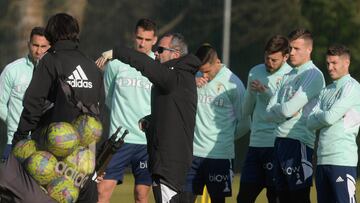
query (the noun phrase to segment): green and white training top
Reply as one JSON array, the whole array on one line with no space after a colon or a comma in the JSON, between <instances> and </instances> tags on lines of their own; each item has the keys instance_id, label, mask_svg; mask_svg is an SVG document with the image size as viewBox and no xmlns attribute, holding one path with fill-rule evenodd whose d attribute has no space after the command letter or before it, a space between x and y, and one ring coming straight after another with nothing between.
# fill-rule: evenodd
<instances>
[{"instance_id":1,"label":"green and white training top","mask_svg":"<svg viewBox=\"0 0 360 203\"><path fill-rule=\"evenodd\" d=\"M33 76L34 66L32 62L28 56L27 57L21 58L7 65L2 72L0 76L0 118L7 126L7 144L11 144L13 136L17 129L19 121L23 108L22 102L25 93Z\"/></svg>"},{"instance_id":2,"label":"green and white training top","mask_svg":"<svg viewBox=\"0 0 360 203\"><path fill-rule=\"evenodd\" d=\"M197 88L198 97L196 121L193 148L193 155L206 158L223 159L230 159L234 158L234 139L243 135L249 130L249 118L243 118L242 116L241 107L245 89L241 80L226 67L223 65L215 77L204 86L200 88Z\"/></svg>"},{"instance_id":3,"label":"green and white training top","mask_svg":"<svg viewBox=\"0 0 360 203\"><path fill-rule=\"evenodd\" d=\"M308 147L313 148L315 140L315 133L306 127L306 121L309 114L316 104L316 98L325 85L324 77L321 71L314 65L312 61L309 61L299 67L295 67L287 74L286 74L280 84L279 88L273 97L271 98L266 110L266 119L269 121L273 121L278 124L274 131L275 135L278 137L295 139L307 145Z\"/></svg>"},{"instance_id":4,"label":"green and white training top","mask_svg":"<svg viewBox=\"0 0 360 203\"><path fill-rule=\"evenodd\" d=\"M139 129L138 121L145 116L149 115L151 112L150 101L151 103L151 91L152 83L138 71L127 64L123 63L116 59L107 63L104 75L104 79L106 98L106 105L111 109L110 118L110 127L109 136L114 133L119 126L121 126L129 131L129 135L125 136L125 143L138 144L147 144L145 133ZM152 51L149 56L154 59L155 55Z\"/></svg>"},{"instance_id":5,"label":"green and white training top","mask_svg":"<svg viewBox=\"0 0 360 203\"><path fill-rule=\"evenodd\" d=\"M348 74L335 81L322 90L318 98L317 104L307 121L307 125L309 129L314 130L320 129L319 139L317 153L317 163L320 165L327 165L350 166L357 167L358 157L356 139L359 130L360 122L360 84Z\"/></svg>"},{"instance_id":6,"label":"green and white training top","mask_svg":"<svg viewBox=\"0 0 360 203\"><path fill-rule=\"evenodd\" d=\"M247 116L252 116L251 128L250 141L249 146L254 147L273 147L275 138L274 130L277 125L275 122L270 122L265 119L264 113L268 104L270 99L274 94L285 74L291 71L292 69L286 62L274 73L267 72L265 64L260 64L256 66L251 69L248 76L247 87L243 104L243 114ZM257 92L251 90L251 81L258 80L262 84L266 86L267 88L265 92Z\"/></svg>"}]
</instances>

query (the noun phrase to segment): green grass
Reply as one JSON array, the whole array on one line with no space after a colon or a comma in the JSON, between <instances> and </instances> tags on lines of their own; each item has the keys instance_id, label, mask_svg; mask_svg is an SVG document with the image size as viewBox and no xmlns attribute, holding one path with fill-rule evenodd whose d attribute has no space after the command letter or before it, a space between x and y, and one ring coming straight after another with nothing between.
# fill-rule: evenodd
<instances>
[{"instance_id":1,"label":"green grass","mask_svg":"<svg viewBox=\"0 0 360 203\"><path fill-rule=\"evenodd\" d=\"M133 188L134 180L131 174L126 174L124 180L124 184L117 186L112 196L111 203L125 203L134 202L133 197ZM226 203L235 203L236 201L236 196L238 192L239 188L239 174L237 174L234 179L232 187L233 189L233 196L226 199ZM265 190L263 190L256 200L256 203L267 203L266 195L265 194ZM311 201L312 203L316 203L316 193L315 186L313 186L311 190ZM151 191L150 198L150 203L154 203L154 199ZM357 192L356 197L358 199L360 198L360 194L358 193ZM197 203L201 203L200 198L198 198ZM358 182L357 187L358 189L360 185Z\"/></svg>"}]
</instances>

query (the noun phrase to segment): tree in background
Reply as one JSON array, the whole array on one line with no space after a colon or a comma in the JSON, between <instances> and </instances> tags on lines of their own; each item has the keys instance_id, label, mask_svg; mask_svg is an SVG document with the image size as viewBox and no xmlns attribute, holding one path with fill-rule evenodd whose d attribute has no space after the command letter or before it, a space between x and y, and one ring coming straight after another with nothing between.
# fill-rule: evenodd
<instances>
[{"instance_id":1,"label":"tree in background","mask_svg":"<svg viewBox=\"0 0 360 203\"><path fill-rule=\"evenodd\" d=\"M28 51L27 46L28 35L33 27L38 26L45 26L44 23L47 18L58 12L65 12L75 16L78 20L81 27L84 18L83 17L88 3L87 0L76 0L76 2L69 0L54 1L44 0L9 1L0 0L0 42L2 49L0 51L0 64L1 66L0 71L4 68L3 66L14 59L25 55Z\"/></svg>"},{"instance_id":2,"label":"tree in background","mask_svg":"<svg viewBox=\"0 0 360 203\"><path fill-rule=\"evenodd\" d=\"M133 26L139 18L146 17L150 18L157 22L160 34L170 31L182 32L188 41L190 51L196 50L202 43L209 42L219 51L222 47L222 41L223 13L224 1L214 0L150 0L146 1L140 0L78 0L74 1L68 0L38 0L12 1L0 0L0 73L4 65L21 56L26 52L26 39L31 27L43 23L53 14L59 12L67 12L77 18L80 24L82 50L92 58L97 58L101 52L110 48L116 43L121 43L132 47ZM351 49L352 55L351 74L360 81L360 72L357 68L360 64L360 0L340 0L336 1L320 0L260 0L256 1L248 0L236 1L232 0L231 42L231 54L229 67L246 83L248 72L252 66L262 62L264 45L268 38L275 34L287 35L293 28L302 27L311 30L315 38L314 43L313 60L324 72L326 71L325 56L325 51L328 45L334 42L338 42L346 45ZM245 138L238 141L237 154L242 154L248 145Z\"/></svg>"},{"instance_id":3,"label":"tree in background","mask_svg":"<svg viewBox=\"0 0 360 203\"><path fill-rule=\"evenodd\" d=\"M19 55L25 55L28 51L27 47L28 37L31 30L34 26L40 26L44 24L44 18L43 20L44 12L44 0L29 0L25 1L10 1L10 5L13 9L18 11L18 19L17 23L14 28L16 33L16 40L15 44Z\"/></svg>"},{"instance_id":4,"label":"tree in background","mask_svg":"<svg viewBox=\"0 0 360 203\"><path fill-rule=\"evenodd\" d=\"M352 1L342 0L337 1L317 0L304 0L302 6L302 15L311 23L309 28L314 34L314 43L313 59L322 69L322 71L326 71L325 56L326 50L329 45L335 42L345 44L350 48L352 57L350 68L350 71L354 78L360 79L360 71L358 68L360 65L360 19L360 1L350 0ZM327 74L323 74L328 77Z\"/></svg>"}]
</instances>

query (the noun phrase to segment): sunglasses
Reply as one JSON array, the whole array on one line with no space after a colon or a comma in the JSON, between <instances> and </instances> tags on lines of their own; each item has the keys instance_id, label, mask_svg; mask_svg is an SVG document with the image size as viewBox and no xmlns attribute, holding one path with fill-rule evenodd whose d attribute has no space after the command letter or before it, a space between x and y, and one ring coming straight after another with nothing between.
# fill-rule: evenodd
<instances>
[{"instance_id":1,"label":"sunglasses","mask_svg":"<svg viewBox=\"0 0 360 203\"><path fill-rule=\"evenodd\" d=\"M175 49L163 47L162 46L158 46L156 50L160 55L162 53L166 50L174 52L178 52L180 51Z\"/></svg>"}]
</instances>

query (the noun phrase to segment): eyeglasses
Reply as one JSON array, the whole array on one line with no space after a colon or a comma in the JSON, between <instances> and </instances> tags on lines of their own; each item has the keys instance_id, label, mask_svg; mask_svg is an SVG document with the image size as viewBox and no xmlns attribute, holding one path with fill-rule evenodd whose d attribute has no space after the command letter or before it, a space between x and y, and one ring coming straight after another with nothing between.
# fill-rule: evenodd
<instances>
[{"instance_id":1,"label":"eyeglasses","mask_svg":"<svg viewBox=\"0 0 360 203\"><path fill-rule=\"evenodd\" d=\"M179 50L171 48L161 47L163 46L158 46L156 51L160 54L164 52L166 50L174 52L179 52Z\"/></svg>"}]
</instances>

